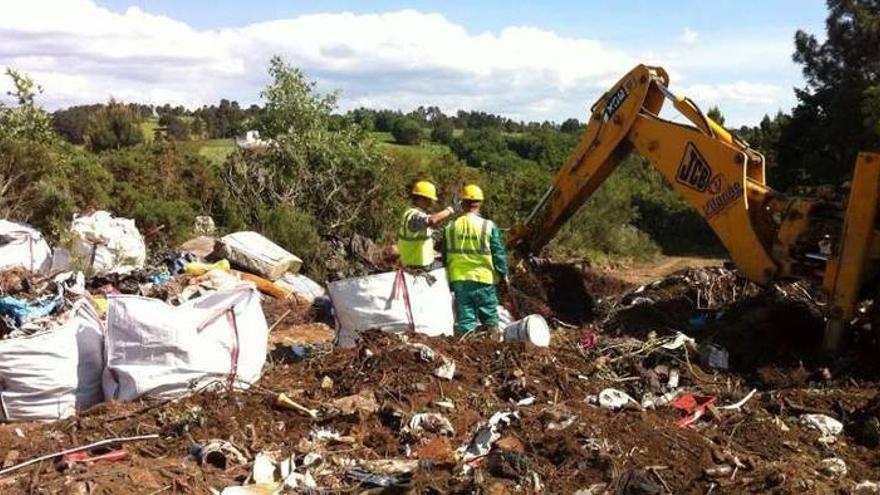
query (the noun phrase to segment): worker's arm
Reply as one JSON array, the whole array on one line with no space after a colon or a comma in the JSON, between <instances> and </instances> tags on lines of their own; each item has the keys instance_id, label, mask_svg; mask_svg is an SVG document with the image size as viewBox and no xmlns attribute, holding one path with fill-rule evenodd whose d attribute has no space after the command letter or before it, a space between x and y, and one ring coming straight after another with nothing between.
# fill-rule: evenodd
<instances>
[{"instance_id":1,"label":"worker's arm","mask_svg":"<svg viewBox=\"0 0 880 495\"><path fill-rule=\"evenodd\" d=\"M505 279L507 274L506 251L504 243L502 239L500 231L497 226L493 225L490 240L490 247L494 269L497 274L499 279Z\"/></svg>"},{"instance_id":2,"label":"worker's arm","mask_svg":"<svg viewBox=\"0 0 880 495\"><path fill-rule=\"evenodd\" d=\"M439 212L429 216L429 226L435 227L441 224L451 216L453 215L455 211L453 207L450 206Z\"/></svg>"},{"instance_id":3,"label":"worker's arm","mask_svg":"<svg viewBox=\"0 0 880 495\"><path fill-rule=\"evenodd\" d=\"M418 231L424 230L430 227L433 228L439 225L451 216L455 212L451 206L439 212L431 215L425 213L419 214L415 214L410 218L408 226L409 230Z\"/></svg>"}]
</instances>

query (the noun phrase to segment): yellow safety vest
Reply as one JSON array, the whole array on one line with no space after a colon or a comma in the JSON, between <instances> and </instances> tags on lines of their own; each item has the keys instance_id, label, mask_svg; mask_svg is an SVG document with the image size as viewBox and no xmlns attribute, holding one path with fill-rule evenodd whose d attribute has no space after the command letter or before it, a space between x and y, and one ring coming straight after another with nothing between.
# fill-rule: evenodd
<instances>
[{"instance_id":1,"label":"yellow safety vest","mask_svg":"<svg viewBox=\"0 0 880 495\"><path fill-rule=\"evenodd\" d=\"M490 220L484 219L475 214L465 214L446 227L445 232L445 238L447 273L450 282L461 281L473 281L488 284L494 284L495 273L490 244L491 236L494 225Z\"/></svg>"},{"instance_id":2,"label":"yellow safety vest","mask_svg":"<svg viewBox=\"0 0 880 495\"><path fill-rule=\"evenodd\" d=\"M430 228L417 231L409 229L409 224L412 217L424 213L416 208L410 208L404 213L398 234L397 244L401 262L404 267L424 267L434 262L434 251Z\"/></svg>"}]
</instances>

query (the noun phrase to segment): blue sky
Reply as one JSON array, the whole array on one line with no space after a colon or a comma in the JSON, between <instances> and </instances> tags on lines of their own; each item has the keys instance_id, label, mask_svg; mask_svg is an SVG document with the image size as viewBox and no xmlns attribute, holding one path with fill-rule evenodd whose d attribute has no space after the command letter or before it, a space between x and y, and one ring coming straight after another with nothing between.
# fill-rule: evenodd
<instances>
[{"instance_id":1,"label":"blue sky","mask_svg":"<svg viewBox=\"0 0 880 495\"><path fill-rule=\"evenodd\" d=\"M790 59L796 29L822 34L826 10L820 0L635 2L555 1L538 2L392 1L357 2L332 0L319 2L231 1L40 0L20 3L0 24L0 65L12 65L33 73L46 89L46 106L61 106L113 97L158 103L165 101L195 106L226 97L249 103L258 101L268 57L277 53L301 68L325 90L342 90L341 109L360 105L403 108L434 104L450 111L460 108L487 110L526 120L584 118L585 110L599 94L636 62L660 64L671 71L673 91L690 95L704 107L718 105L733 125L754 123L765 114L794 105L792 88L803 84L799 69Z\"/></svg>"}]
</instances>

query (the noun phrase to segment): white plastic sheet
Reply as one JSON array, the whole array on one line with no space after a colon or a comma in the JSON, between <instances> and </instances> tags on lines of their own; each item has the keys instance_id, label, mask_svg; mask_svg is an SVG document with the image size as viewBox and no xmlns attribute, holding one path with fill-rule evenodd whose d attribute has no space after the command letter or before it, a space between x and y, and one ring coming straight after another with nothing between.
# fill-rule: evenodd
<instances>
[{"instance_id":1,"label":"white plastic sheet","mask_svg":"<svg viewBox=\"0 0 880 495\"><path fill-rule=\"evenodd\" d=\"M155 397L176 397L214 382L243 388L259 379L266 358L268 329L258 293L249 283L237 287L214 292L175 307L159 300L133 296L113 296L109 300L106 346L106 366L103 378L106 399L133 400L144 395Z\"/></svg>"},{"instance_id":2,"label":"white plastic sheet","mask_svg":"<svg viewBox=\"0 0 880 495\"><path fill-rule=\"evenodd\" d=\"M222 245L220 255L226 258L231 262L242 267L246 270L272 280L276 280L287 272L297 273L303 261L260 234L255 232L245 231L227 235L221 239Z\"/></svg>"},{"instance_id":3,"label":"white plastic sheet","mask_svg":"<svg viewBox=\"0 0 880 495\"><path fill-rule=\"evenodd\" d=\"M0 270L4 270L18 267L37 272L48 272L52 265L52 253L50 248L40 232L26 225L16 223L5 220L0 220Z\"/></svg>"},{"instance_id":4,"label":"white plastic sheet","mask_svg":"<svg viewBox=\"0 0 880 495\"><path fill-rule=\"evenodd\" d=\"M358 332L371 329L395 332L405 332L412 327L416 332L432 336L452 335L454 324L452 297L447 281L445 269L430 271L429 277L404 273L404 279L412 314L412 323L409 318L404 291L394 285L399 272L391 272L337 281L329 284L328 288L336 315L338 331L338 344L343 347L355 346Z\"/></svg>"},{"instance_id":5,"label":"white plastic sheet","mask_svg":"<svg viewBox=\"0 0 880 495\"><path fill-rule=\"evenodd\" d=\"M67 315L68 319L56 327L42 333L0 341L0 414L4 421L56 420L66 418L103 400L101 380L103 364L103 333L100 321L93 308L86 301L79 301Z\"/></svg>"},{"instance_id":6,"label":"white plastic sheet","mask_svg":"<svg viewBox=\"0 0 880 495\"><path fill-rule=\"evenodd\" d=\"M299 297L305 299L308 303L313 303L315 299L327 296L327 290L322 286L308 277L301 274L286 273L275 283L289 290Z\"/></svg>"},{"instance_id":7,"label":"white plastic sheet","mask_svg":"<svg viewBox=\"0 0 880 495\"><path fill-rule=\"evenodd\" d=\"M70 228L73 238L70 250L71 257L75 259L81 269L91 275L103 275L109 273L127 273L135 269L143 267L146 256L146 249L144 241L133 220L125 218L116 218L106 211L98 211L90 215L74 218Z\"/></svg>"}]
</instances>

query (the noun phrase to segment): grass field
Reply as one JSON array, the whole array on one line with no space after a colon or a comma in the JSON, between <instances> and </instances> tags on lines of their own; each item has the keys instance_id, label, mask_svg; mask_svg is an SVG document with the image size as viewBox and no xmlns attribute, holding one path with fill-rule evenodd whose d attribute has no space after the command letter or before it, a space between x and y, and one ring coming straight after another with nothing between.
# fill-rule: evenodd
<instances>
[{"instance_id":1,"label":"grass field","mask_svg":"<svg viewBox=\"0 0 880 495\"><path fill-rule=\"evenodd\" d=\"M198 147L198 154L216 163L222 163L235 149L235 144L233 139L211 139L205 140L193 141Z\"/></svg>"}]
</instances>

